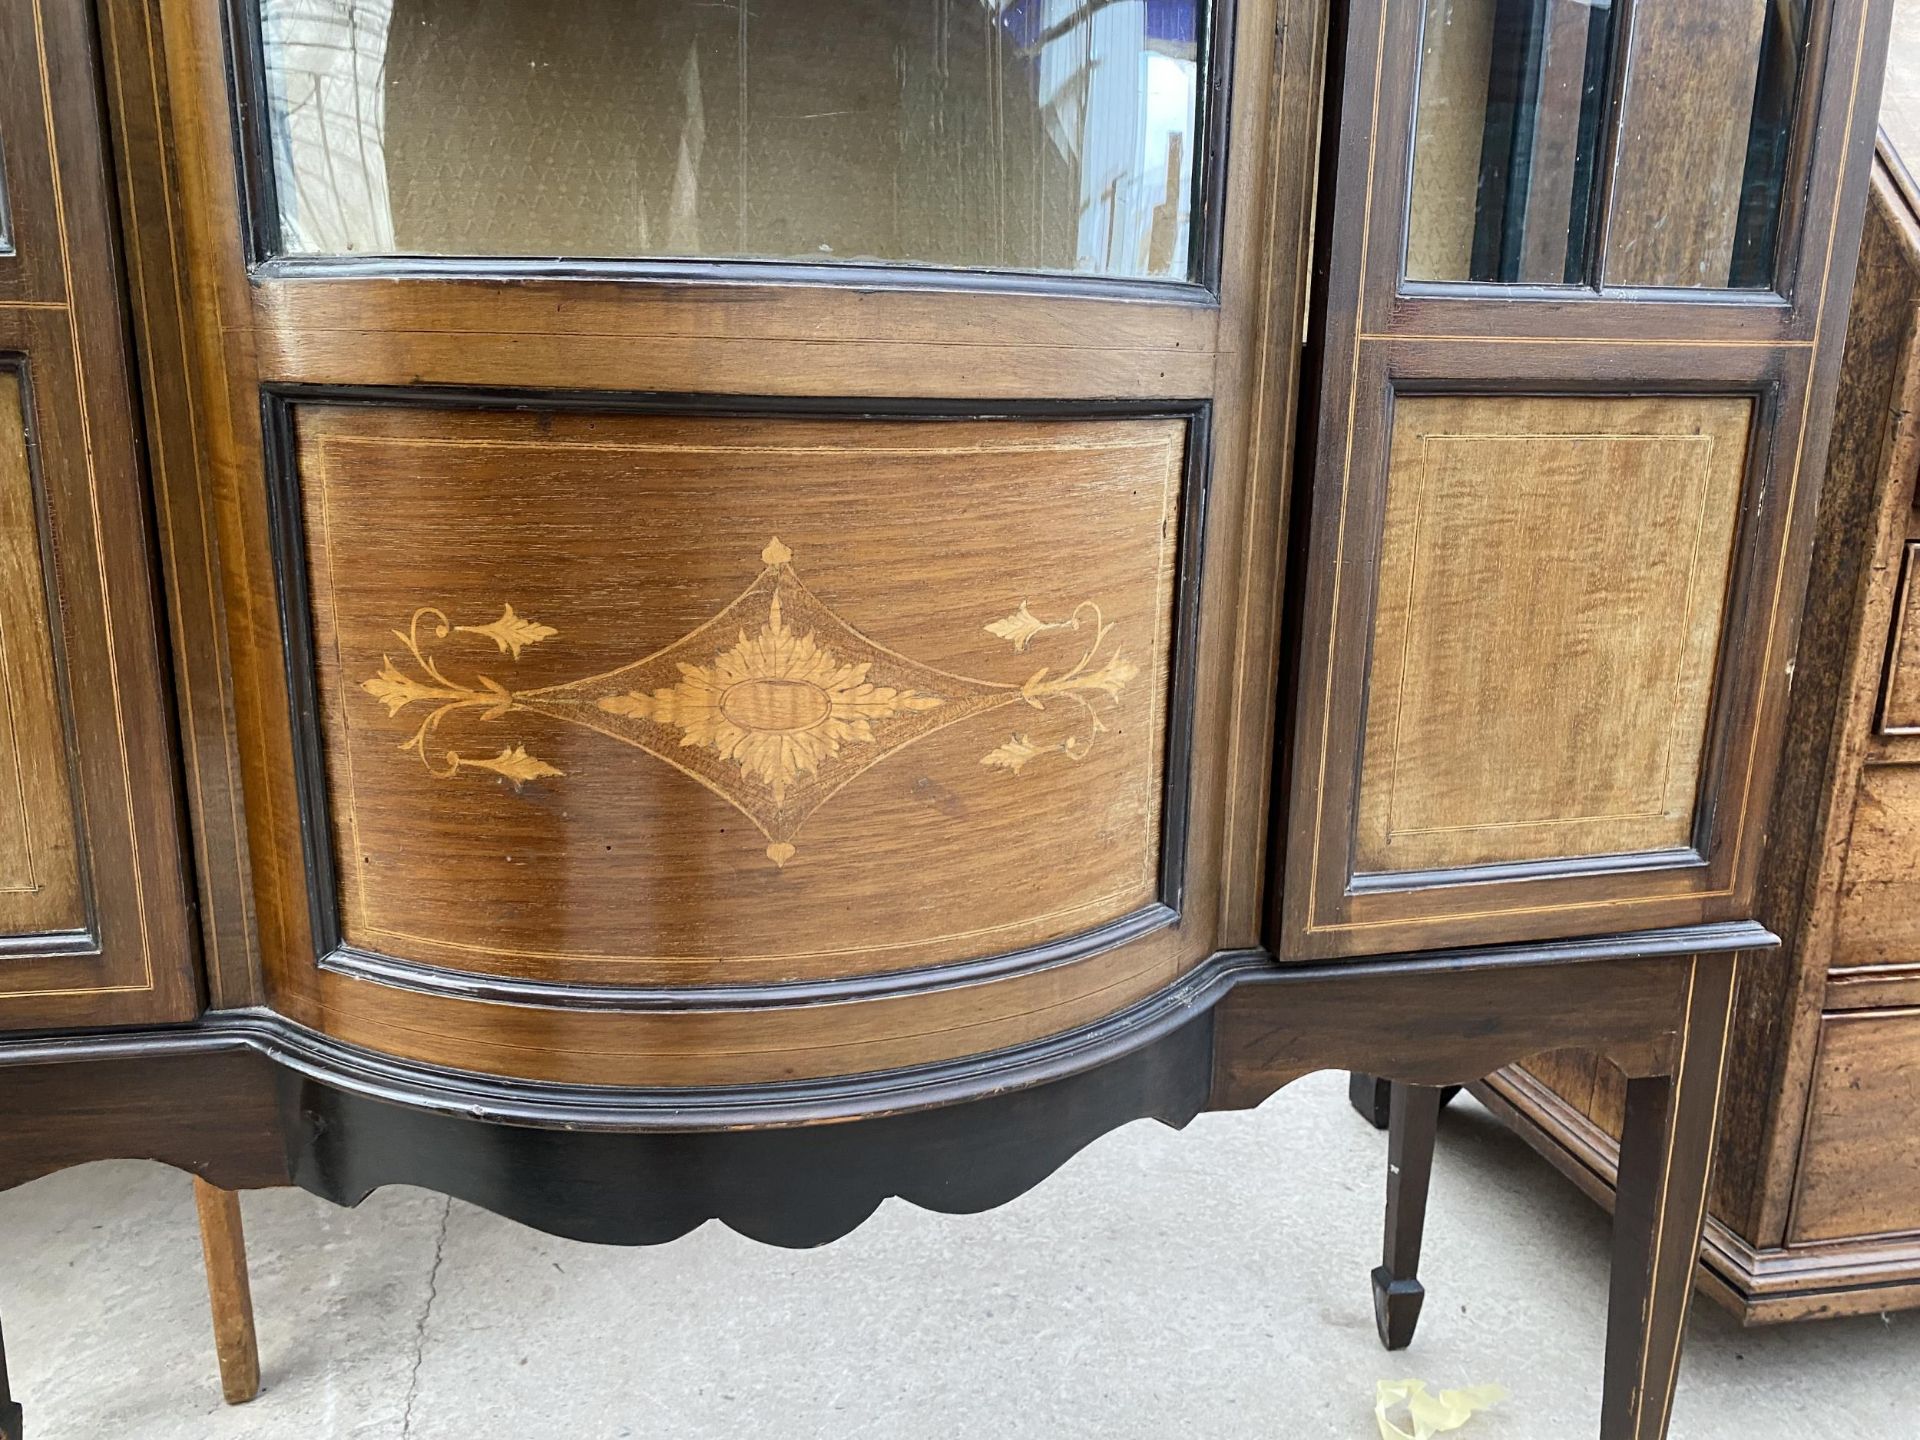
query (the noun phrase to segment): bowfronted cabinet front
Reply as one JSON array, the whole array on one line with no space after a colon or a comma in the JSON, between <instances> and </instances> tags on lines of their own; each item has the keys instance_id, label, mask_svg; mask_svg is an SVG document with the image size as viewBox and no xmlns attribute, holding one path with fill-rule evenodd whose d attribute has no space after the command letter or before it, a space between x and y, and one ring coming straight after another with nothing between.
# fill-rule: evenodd
<instances>
[{"instance_id":1,"label":"bowfronted cabinet front","mask_svg":"<svg viewBox=\"0 0 1920 1440\"><path fill-rule=\"evenodd\" d=\"M1308 521L1284 877L1272 901L1275 946L1290 957L1362 955L1750 918L1789 678L1856 235L1839 218L1859 213L1886 5L1847 2L1595 6L1570 0L1378 0L1351 10L1318 353L1322 374Z\"/></svg>"},{"instance_id":2,"label":"bowfronted cabinet front","mask_svg":"<svg viewBox=\"0 0 1920 1440\"><path fill-rule=\"evenodd\" d=\"M314 1030L402 1058L547 1082L721 1087L943 1064L1076 1030L1166 989L1209 956L1257 940L1282 516L1325 34L1318 7L1288 3L743 6L164 0L185 217L206 371L259 935L269 1003Z\"/></svg>"}]
</instances>

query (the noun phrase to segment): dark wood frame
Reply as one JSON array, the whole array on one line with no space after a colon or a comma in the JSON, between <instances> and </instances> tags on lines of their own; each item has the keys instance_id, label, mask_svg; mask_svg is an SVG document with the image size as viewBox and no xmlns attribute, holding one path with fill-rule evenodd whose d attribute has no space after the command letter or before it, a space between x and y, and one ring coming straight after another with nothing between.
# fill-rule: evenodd
<instances>
[{"instance_id":1,"label":"dark wood frame","mask_svg":"<svg viewBox=\"0 0 1920 1440\"><path fill-rule=\"evenodd\" d=\"M234 697L209 475L215 463L219 425L195 379L202 337L192 330L188 300L194 282L186 263L177 160L166 134L170 105L164 55L158 43L158 0L110 0L95 7L105 118L116 157L122 258L144 409L144 454L165 584L178 743L182 753L207 1002L216 1008L255 1004L263 1000L244 827Z\"/></svg>"},{"instance_id":2,"label":"dark wood frame","mask_svg":"<svg viewBox=\"0 0 1920 1440\"><path fill-rule=\"evenodd\" d=\"M1404 283L1421 11L1379 0L1357 6L1351 21L1339 115L1327 163L1354 181L1333 197L1321 234L1359 238L1321 256L1326 278L1314 331L1328 386L1317 398L1316 438L1302 441L1317 476L1294 527L1312 553L1332 557L1305 574L1293 684L1301 697L1283 825L1307 838L1292 846L1269 920L1275 949L1285 957L1308 959L1652 926L1716 922L1752 913L1772 769L1756 759L1778 747L1809 557L1793 540L1810 532L1840 351L1829 316L1850 290L1855 233L1840 217L1859 214L1873 129L1859 114L1870 35L1884 32L1885 6L1819 2L1811 46L1820 68L1802 81L1803 114L1819 121L1812 146L1789 170L1831 203L1811 207L1793 198L1781 218L1778 293ZM1352 856L1374 601L1356 557L1378 542L1394 394L1466 389L1477 395L1717 394L1759 396L1725 634L1719 653L1694 850L1378 876L1359 876ZM1829 217L1824 235L1802 235L1808 215ZM1605 277L1605 239L1589 263ZM1618 43L1633 45L1631 13Z\"/></svg>"},{"instance_id":3,"label":"dark wood frame","mask_svg":"<svg viewBox=\"0 0 1920 1440\"><path fill-rule=\"evenodd\" d=\"M0 92L14 248L0 256L0 364L20 375L49 606L86 923L82 929L12 937L0 943L0 1029L184 1021L201 1008L196 945L182 854L184 825L138 435L138 409L124 323L107 146L91 88L54 83L64 75L89 73L98 56L87 9L28 0L0 15L0 67L38 81Z\"/></svg>"}]
</instances>

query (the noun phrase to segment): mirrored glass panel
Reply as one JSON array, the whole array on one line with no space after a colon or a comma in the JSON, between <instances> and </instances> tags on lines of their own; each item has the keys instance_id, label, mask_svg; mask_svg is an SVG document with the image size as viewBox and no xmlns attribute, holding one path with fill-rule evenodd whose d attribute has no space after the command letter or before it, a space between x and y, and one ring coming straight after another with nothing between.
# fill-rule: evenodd
<instances>
[{"instance_id":1,"label":"mirrored glass panel","mask_svg":"<svg viewBox=\"0 0 1920 1440\"><path fill-rule=\"evenodd\" d=\"M1610 0L1426 0L1417 109L1406 274L1412 280L1569 284L1584 283L1605 119L1616 7Z\"/></svg>"},{"instance_id":2,"label":"mirrored glass panel","mask_svg":"<svg viewBox=\"0 0 1920 1440\"><path fill-rule=\"evenodd\" d=\"M280 251L308 255L691 257L918 264L1186 280L1191 275L1204 0L259 0Z\"/></svg>"},{"instance_id":3,"label":"mirrored glass panel","mask_svg":"<svg viewBox=\"0 0 1920 1440\"><path fill-rule=\"evenodd\" d=\"M1606 283L1617 286L1764 288L1773 285L1782 194L1788 172L1793 121L1806 41L1807 0L1718 0L1710 6L1636 5L1608 227Z\"/></svg>"}]
</instances>

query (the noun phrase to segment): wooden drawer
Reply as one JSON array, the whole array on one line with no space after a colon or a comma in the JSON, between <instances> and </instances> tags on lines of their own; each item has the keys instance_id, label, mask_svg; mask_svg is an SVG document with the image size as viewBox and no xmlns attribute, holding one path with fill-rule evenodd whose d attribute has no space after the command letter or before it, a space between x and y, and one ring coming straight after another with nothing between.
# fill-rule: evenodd
<instances>
[{"instance_id":1,"label":"wooden drawer","mask_svg":"<svg viewBox=\"0 0 1920 1440\"><path fill-rule=\"evenodd\" d=\"M1901 576L1878 727L1882 735L1920 735L1920 540L1911 540L1904 546Z\"/></svg>"},{"instance_id":2,"label":"wooden drawer","mask_svg":"<svg viewBox=\"0 0 1920 1440\"><path fill-rule=\"evenodd\" d=\"M1799 1243L1920 1230L1920 1009L1829 1014L1824 1018L1803 1142L1801 1171L1788 1240Z\"/></svg>"},{"instance_id":3,"label":"wooden drawer","mask_svg":"<svg viewBox=\"0 0 1920 1440\"><path fill-rule=\"evenodd\" d=\"M1868 766L1861 775L1838 900L1832 967L1920 963L1920 766Z\"/></svg>"}]
</instances>

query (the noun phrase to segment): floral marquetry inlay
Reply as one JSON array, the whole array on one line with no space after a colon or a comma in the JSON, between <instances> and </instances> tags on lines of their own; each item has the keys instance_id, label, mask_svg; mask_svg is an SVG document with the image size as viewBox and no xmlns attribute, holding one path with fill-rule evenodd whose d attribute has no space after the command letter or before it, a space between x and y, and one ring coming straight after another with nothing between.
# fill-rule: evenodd
<instances>
[{"instance_id":1,"label":"floral marquetry inlay","mask_svg":"<svg viewBox=\"0 0 1920 1440\"><path fill-rule=\"evenodd\" d=\"M925 736L994 710L1019 705L1045 713L1058 701L1079 716L1066 735L1034 737L1044 720L1012 733L979 763L1014 776L1048 755L1082 760L1106 727L1100 715L1139 674L1138 666L1107 645L1113 628L1090 600L1057 622L1032 615L1027 603L983 628L1021 653L1062 633L1081 636L1076 662L1064 670L1042 666L1020 681L995 681L941 671L885 648L846 622L798 580L791 551L776 538L762 550L763 570L742 594L705 624L661 650L615 670L548 687L515 690L485 672L462 681L450 677L433 647L463 633L489 638L510 661L532 646L561 638L560 630L516 613L510 604L489 624L457 624L438 608L422 607L396 636L406 648L410 669L386 656L379 672L361 684L394 717L420 715L402 746L443 780L472 769L493 772L519 787L563 774L510 739L491 757L438 748L442 724L459 714L482 727L527 711L581 726L644 751L697 781L745 814L767 838L767 857L782 867L795 853L794 839L807 817L855 777Z\"/></svg>"}]
</instances>

